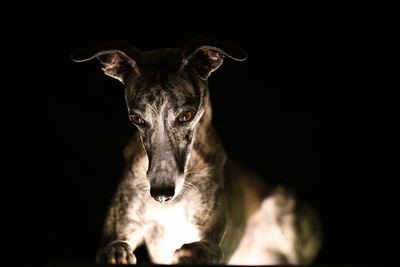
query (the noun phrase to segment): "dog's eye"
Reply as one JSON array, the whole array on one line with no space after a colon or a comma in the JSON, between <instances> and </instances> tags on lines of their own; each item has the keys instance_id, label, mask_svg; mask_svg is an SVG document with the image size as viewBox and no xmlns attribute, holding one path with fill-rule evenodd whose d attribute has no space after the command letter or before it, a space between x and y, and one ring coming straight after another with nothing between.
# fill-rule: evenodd
<instances>
[{"instance_id":1,"label":"dog's eye","mask_svg":"<svg viewBox=\"0 0 400 267\"><path fill-rule=\"evenodd\" d=\"M194 112L185 112L181 113L178 117L178 121L181 122L187 122L191 121L194 117Z\"/></svg>"},{"instance_id":2,"label":"dog's eye","mask_svg":"<svg viewBox=\"0 0 400 267\"><path fill-rule=\"evenodd\" d=\"M132 120L131 121L137 124L144 124L145 122L140 116L135 114L136 115L131 115L128 117Z\"/></svg>"}]
</instances>

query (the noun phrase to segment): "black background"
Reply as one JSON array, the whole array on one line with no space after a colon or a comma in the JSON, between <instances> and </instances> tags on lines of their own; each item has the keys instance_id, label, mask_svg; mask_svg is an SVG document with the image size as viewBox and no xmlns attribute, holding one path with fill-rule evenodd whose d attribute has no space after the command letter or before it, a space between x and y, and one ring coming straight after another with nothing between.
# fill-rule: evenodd
<instances>
[{"instance_id":1,"label":"black background","mask_svg":"<svg viewBox=\"0 0 400 267\"><path fill-rule=\"evenodd\" d=\"M127 117L122 85L101 73L99 62L73 63L68 57L75 48L117 39L125 39L142 50L180 46L193 35L200 34L240 45L249 55L248 61L240 63L226 60L224 65L212 75L209 82L214 112L214 124L229 154L260 174L273 184L287 184L314 207L320 215L324 226L324 243L316 264L396 264L399 227L396 188L397 173L388 172L397 165L394 130L398 123L396 112L397 99L394 94L399 88L396 80L399 69L399 10L392 7L383 7L360 2L337 2L324 6L293 6L286 8L267 8L246 2L218 6L214 3L184 1L181 6L168 4L111 1L106 5L94 2L27 6L22 4L4 8L2 22L3 71L2 102L5 166L3 178L2 195L6 197L2 218L5 243L12 253L7 258L15 262L34 263L93 261L98 246L104 213L123 168L122 150L134 130Z\"/></svg>"}]
</instances>

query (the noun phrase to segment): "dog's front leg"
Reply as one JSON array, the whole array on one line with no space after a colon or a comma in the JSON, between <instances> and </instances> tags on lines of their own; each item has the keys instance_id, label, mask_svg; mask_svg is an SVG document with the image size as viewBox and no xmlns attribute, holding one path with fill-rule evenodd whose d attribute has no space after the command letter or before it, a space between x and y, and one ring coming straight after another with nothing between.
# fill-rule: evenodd
<instances>
[{"instance_id":1,"label":"dog's front leg","mask_svg":"<svg viewBox=\"0 0 400 267\"><path fill-rule=\"evenodd\" d=\"M128 190L130 186L121 185L114 198L106 218L105 224L103 229L102 246L98 252L96 259L97 263L104 264L136 264L136 258L133 252L143 241L143 226L136 217L138 213L137 210L140 205L139 203L134 204L133 205L136 193Z\"/></svg>"},{"instance_id":2,"label":"dog's front leg","mask_svg":"<svg viewBox=\"0 0 400 267\"><path fill-rule=\"evenodd\" d=\"M130 218L119 209L117 213L118 208L112 207L108 216L106 222L103 232L103 245L98 252L96 258L96 262L102 264L136 264L137 260L133 252L142 242L143 238L143 227L138 223Z\"/></svg>"},{"instance_id":3,"label":"dog's front leg","mask_svg":"<svg viewBox=\"0 0 400 267\"><path fill-rule=\"evenodd\" d=\"M126 240L117 240L110 243L99 251L96 257L96 262L100 264L136 264L137 261L132 248Z\"/></svg>"},{"instance_id":4,"label":"dog's front leg","mask_svg":"<svg viewBox=\"0 0 400 267\"><path fill-rule=\"evenodd\" d=\"M196 202L197 208L196 212L197 214L195 221L201 235L201 239L199 241L185 244L174 252L173 259L173 264L219 264L223 262L224 258L223 252L219 245L224 235L227 221L226 210L223 205L222 197L216 193L217 189L217 185L213 185L207 192L211 193L205 206L199 205Z\"/></svg>"}]
</instances>

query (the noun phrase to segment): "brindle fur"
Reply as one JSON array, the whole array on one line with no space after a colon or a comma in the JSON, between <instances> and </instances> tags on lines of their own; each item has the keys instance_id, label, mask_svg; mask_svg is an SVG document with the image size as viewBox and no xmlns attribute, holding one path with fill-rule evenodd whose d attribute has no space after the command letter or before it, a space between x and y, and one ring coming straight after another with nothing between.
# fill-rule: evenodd
<instances>
[{"instance_id":1,"label":"brindle fur","mask_svg":"<svg viewBox=\"0 0 400 267\"><path fill-rule=\"evenodd\" d=\"M163 49L143 52L124 42L109 43L100 47L79 50L71 57L78 62L97 58L103 64L104 73L124 83L126 102L129 114L139 114L144 120L146 125L136 125L138 129L125 150L126 169L110 206L104 226L102 244L97 256L97 262L119 264L136 263L134 251L141 243L146 245L152 262L161 264L182 263L276 264L306 264L312 262L320 248L320 226L317 218L311 209L283 187L271 188L261 179L238 164L228 159L221 142L211 123L212 114L207 80L210 74L222 64L224 57L240 61L247 57L242 50L207 39L195 39L182 48ZM172 200L160 204L149 195L150 188L176 190ZM176 118L184 111L195 111L195 119L181 125Z\"/></svg>"}]
</instances>

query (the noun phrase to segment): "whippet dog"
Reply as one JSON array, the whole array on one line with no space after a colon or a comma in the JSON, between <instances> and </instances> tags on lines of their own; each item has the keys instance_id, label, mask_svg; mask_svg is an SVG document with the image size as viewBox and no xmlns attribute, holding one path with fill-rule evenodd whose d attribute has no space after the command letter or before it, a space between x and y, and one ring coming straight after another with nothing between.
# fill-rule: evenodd
<instances>
[{"instance_id":1,"label":"whippet dog","mask_svg":"<svg viewBox=\"0 0 400 267\"><path fill-rule=\"evenodd\" d=\"M238 47L203 38L195 38L181 48L173 48L145 51L141 51L124 41L112 42L101 46L78 50L72 54L72 59L77 62L87 61L96 58L101 62L105 74L119 80L124 86L125 97L129 118L137 130L124 151L126 167L107 214L104 226L101 247L96 257L96 262L115 264L136 264L135 249L144 243L152 262L158 264L214 264L253 265L282 264L307 264L313 261L320 247L320 225L317 217L311 208L282 186L274 188L268 187L264 181L238 164L228 159L223 146L211 123L212 113L208 83L209 75L219 68L225 58L243 62L247 57L246 53Z\"/></svg>"}]
</instances>

